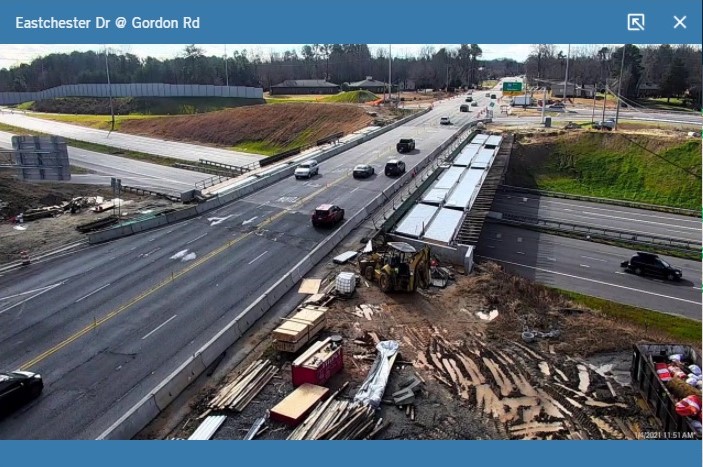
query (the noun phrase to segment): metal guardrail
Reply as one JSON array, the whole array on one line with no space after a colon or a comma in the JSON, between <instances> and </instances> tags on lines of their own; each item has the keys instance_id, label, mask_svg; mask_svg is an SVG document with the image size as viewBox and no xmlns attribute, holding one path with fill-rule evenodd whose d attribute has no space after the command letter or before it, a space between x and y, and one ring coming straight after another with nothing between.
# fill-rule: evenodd
<instances>
[{"instance_id":1,"label":"metal guardrail","mask_svg":"<svg viewBox=\"0 0 703 467\"><path fill-rule=\"evenodd\" d=\"M242 166L233 165L212 161L205 159L199 159L199 164L206 167L213 167L226 170L236 175L240 175L245 173L256 169L262 166L258 161Z\"/></svg>"},{"instance_id":2,"label":"metal guardrail","mask_svg":"<svg viewBox=\"0 0 703 467\"><path fill-rule=\"evenodd\" d=\"M168 199L175 202L181 202L181 197L170 194L164 193L142 188L129 186L125 185L122 185L122 189L125 191L131 192L142 195L149 195L156 196Z\"/></svg>"},{"instance_id":3,"label":"metal guardrail","mask_svg":"<svg viewBox=\"0 0 703 467\"><path fill-rule=\"evenodd\" d=\"M201 190L208 187L216 185L232 178L231 176L215 175L216 176L209 177L205 179L195 183L195 188Z\"/></svg>"},{"instance_id":4,"label":"metal guardrail","mask_svg":"<svg viewBox=\"0 0 703 467\"><path fill-rule=\"evenodd\" d=\"M533 194L542 196L566 199L583 201L621 206L647 210L664 212L693 217L701 218L701 211L693 210L637 202L594 197L541 190L505 185L501 185L500 190L513 192Z\"/></svg>"},{"instance_id":5,"label":"metal guardrail","mask_svg":"<svg viewBox=\"0 0 703 467\"><path fill-rule=\"evenodd\" d=\"M639 244L646 244L658 246L665 246L676 249L694 251L700 251L702 246L700 242L690 241L661 237L654 235L637 233L571 223L567 222L550 220L503 214L501 218L489 217L491 221L523 227L528 226L545 228L557 232L581 233L606 239L622 241Z\"/></svg>"}]
</instances>

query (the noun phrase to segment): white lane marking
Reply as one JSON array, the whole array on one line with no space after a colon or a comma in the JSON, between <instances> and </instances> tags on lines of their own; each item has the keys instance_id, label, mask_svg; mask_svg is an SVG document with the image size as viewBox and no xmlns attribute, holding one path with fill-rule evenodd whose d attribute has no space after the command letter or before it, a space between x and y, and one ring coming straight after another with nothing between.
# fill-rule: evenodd
<instances>
[{"instance_id":1,"label":"white lane marking","mask_svg":"<svg viewBox=\"0 0 703 467\"><path fill-rule=\"evenodd\" d=\"M42 289L37 289L39 292L34 295L27 298L19 302L0 311L0 315L18 306L22 305L30 300L39 296L65 283L61 282L46 287Z\"/></svg>"},{"instance_id":2,"label":"white lane marking","mask_svg":"<svg viewBox=\"0 0 703 467\"><path fill-rule=\"evenodd\" d=\"M627 273L620 271L615 271L616 274L624 275Z\"/></svg>"},{"instance_id":3,"label":"white lane marking","mask_svg":"<svg viewBox=\"0 0 703 467\"><path fill-rule=\"evenodd\" d=\"M556 258L551 257L547 257L547 260L554 262L556 262Z\"/></svg>"},{"instance_id":4,"label":"white lane marking","mask_svg":"<svg viewBox=\"0 0 703 467\"><path fill-rule=\"evenodd\" d=\"M698 302L681 298L666 295L648 291L606 282L569 274L546 269L534 266L531 266L504 260L497 259L483 256L487 259L499 262L527 268L542 272L554 274L599 284L646 294L693 304L697 305L701 305L702 302Z\"/></svg>"},{"instance_id":5,"label":"white lane marking","mask_svg":"<svg viewBox=\"0 0 703 467\"><path fill-rule=\"evenodd\" d=\"M141 338L141 340L143 340L147 338L156 332L172 320L176 318L177 316L178 315L173 315L173 316L154 329L150 332Z\"/></svg>"},{"instance_id":6,"label":"white lane marking","mask_svg":"<svg viewBox=\"0 0 703 467\"><path fill-rule=\"evenodd\" d=\"M580 265L580 266L586 268L590 268L590 267L589 265L581 264Z\"/></svg>"},{"instance_id":7,"label":"white lane marking","mask_svg":"<svg viewBox=\"0 0 703 467\"><path fill-rule=\"evenodd\" d=\"M35 292L39 292L43 291L49 287L52 287L56 284L49 286L47 286L43 287L12 295L0 298L0 301L9 299L21 296L30 294Z\"/></svg>"},{"instance_id":8,"label":"white lane marking","mask_svg":"<svg viewBox=\"0 0 703 467\"><path fill-rule=\"evenodd\" d=\"M242 225L247 225L251 223L259 217L257 216L255 216L242 222Z\"/></svg>"},{"instance_id":9,"label":"white lane marking","mask_svg":"<svg viewBox=\"0 0 703 467\"><path fill-rule=\"evenodd\" d=\"M521 251L516 251L517 254L525 255L525 253Z\"/></svg>"},{"instance_id":10,"label":"white lane marking","mask_svg":"<svg viewBox=\"0 0 703 467\"><path fill-rule=\"evenodd\" d=\"M607 262L607 260L596 258L588 256L581 255L582 258L587 259L588 259L601 262Z\"/></svg>"},{"instance_id":11,"label":"white lane marking","mask_svg":"<svg viewBox=\"0 0 703 467\"><path fill-rule=\"evenodd\" d=\"M268 253L268 251L266 251L261 254L248 263L250 265L255 262L262 257Z\"/></svg>"},{"instance_id":12,"label":"white lane marking","mask_svg":"<svg viewBox=\"0 0 703 467\"><path fill-rule=\"evenodd\" d=\"M583 211L583 213L604 218L609 218L618 220L622 220L650 224L667 227L671 227L671 223L666 223L636 219L625 217L616 216L598 213L596 212ZM689 227L678 225L677 228L689 230L699 231L701 230L700 226L698 227Z\"/></svg>"},{"instance_id":13,"label":"white lane marking","mask_svg":"<svg viewBox=\"0 0 703 467\"><path fill-rule=\"evenodd\" d=\"M102 290L112 284L108 283L101 287L78 299L74 302L77 303L89 297Z\"/></svg>"},{"instance_id":14,"label":"white lane marking","mask_svg":"<svg viewBox=\"0 0 703 467\"><path fill-rule=\"evenodd\" d=\"M192 243L206 236L208 234L207 232L185 243L187 245Z\"/></svg>"}]
</instances>

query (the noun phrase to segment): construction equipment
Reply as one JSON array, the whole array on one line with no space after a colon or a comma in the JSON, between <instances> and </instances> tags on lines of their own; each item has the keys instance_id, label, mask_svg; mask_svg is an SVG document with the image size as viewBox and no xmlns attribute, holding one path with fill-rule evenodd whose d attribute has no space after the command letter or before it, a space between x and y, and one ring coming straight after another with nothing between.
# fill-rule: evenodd
<instances>
[{"instance_id":1,"label":"construction equipment","mask_svg":"<svg viewBox=\"0 0 703 467\"><path fill-rule=\"evenodd\" d=\"M367 280L378 282L382 292L414 292L418 286L426 289L429 285L429 276L430 250L427 245L418 251L406 242L388 242L386 251L367 254L362 255L359 259L359 271Z\"/></svg>"}]
</instances>

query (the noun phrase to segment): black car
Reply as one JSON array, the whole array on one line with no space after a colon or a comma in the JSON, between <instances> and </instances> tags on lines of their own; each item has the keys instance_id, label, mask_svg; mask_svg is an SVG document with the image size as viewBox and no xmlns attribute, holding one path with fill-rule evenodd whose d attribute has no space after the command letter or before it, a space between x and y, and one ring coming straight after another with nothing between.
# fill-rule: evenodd
<instances>
[{"instance_id":1,"label":"black car","mask_svg":"<svg viewBox=\"0 0 703 467\"><path fill-rule=\"evenodd\" d=\"M376 170L371 166L366 164L361 164L354 167L353 172L353 178L367 178L373 176Z\"/></svg>"},{"instance_id":2,"label":"black car","mask_svg":"<svg viewBox=\"0 0 703 467\"><path fill-rule=\"evenodd\" d=\"M469 103L473 101L472 97L470 96L465 98L465 102L469 102Z\"/></svg>"},{"instance_id":3,"label":"black car","mask_svg":"<svg viewBox=\"0 0 703 467\"><path fill-rule=\"evenodd\" d=\"M43 389L43 381L41 375L24 371L15 371L13 372L0 372L0 415L5 415L17 409L22 405L39 396Z\"/></svg>"},{"instance_id":4,"label":"black car","mask_svg":"<svg viewBox=\"0 0 703 467\"><path fill-rule=\"evenodd\" d=\"M391 177L395 176L399 176L405 173L406 168L404 162L399 160L394 159L389 161L386 163L384 172L386 176L390 176Z\"/></svg>"},{"instance_id":5,"label":"black car","mask_svg":"<svg viewBox=\"0 0 703 467\"><path fill-rule=\"evenodd\" d=\"M415 140L413 139L400 139L396 146L397 151L401 153L413 151L415 148Z\"/></svg>"},{"instance_id":6,"label":"black car","mask_svg":"<svg viewBox=\"0 0 703 467\"><path fill-rule=\"evenodd\" d=\"M621 267L625 268L627 272L632 272L638 275L647 275L665 278L670 281L679 280L683 277L681 270L673 267L655 254L643 252L639 252L629 260L621 263Z\"/></svg>"}]
</instances>

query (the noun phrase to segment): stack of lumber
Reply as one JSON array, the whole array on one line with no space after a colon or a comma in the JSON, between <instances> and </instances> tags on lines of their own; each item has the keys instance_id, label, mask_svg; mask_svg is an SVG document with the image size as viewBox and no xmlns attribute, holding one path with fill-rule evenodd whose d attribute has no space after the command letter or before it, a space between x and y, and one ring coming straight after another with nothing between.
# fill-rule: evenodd
<instances>
[{"instance_id":1,"label":"stack of lumber","mask_svg":"<svg viewBox=\"0 0 703 467\"><path fill-rule=\"evenodd\" d=\"M240 413L255 398L278 371L279 369L271 364L269 360L258 360L253 363L233 381L222 388L218 393L208 404L208 412L215 410L232 410Z\"/></svg>"},{"instance_id":2,"label":"stack of lumber","mask_svg":"<svg viewBox=\"0 0 703 467\"><path fill-rule=\"evenodd\" d=\"M316 407L302 424L297 427L287 439L292 440L348 440L371 439L381 428L382 418L375 422L374 411L369 405L358 404L345 400L338 400L337 396L344 386L327 400Z\"/></svg>"},{"instance_id":3,"label":"stack of lumber","mask_svg":"<svg viewBox=\"0 0 703 467\"><path fill-rule=\"evenodd\" d=\"M329 308L317 306L308 305L301 308L290 318L283 318L284 322L272 332L274 344L274 348L279 351L290 352L297 352L321 331L326 327L326 313Z\"/></svg>"}]
</instances>

